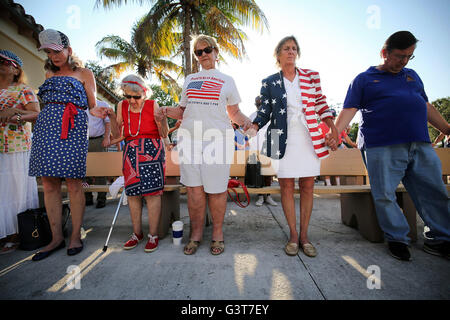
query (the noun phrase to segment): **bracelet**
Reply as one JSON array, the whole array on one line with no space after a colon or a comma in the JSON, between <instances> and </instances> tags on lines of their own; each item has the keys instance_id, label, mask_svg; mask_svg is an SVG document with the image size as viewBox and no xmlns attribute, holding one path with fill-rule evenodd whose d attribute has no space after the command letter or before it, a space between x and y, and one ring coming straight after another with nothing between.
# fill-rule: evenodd
<instances>
[{"instance_id":1,"label":"bracelet","mask_svg":"<svg viewBox=\"0 0 450 320\"><path fill-rule=\"evenodd\" d=\"M20 113L17 113L17 119L16 117L17 124L21 125L22 123L22 119L20 118L22 118Z\"/></svg>"}]
</instances>

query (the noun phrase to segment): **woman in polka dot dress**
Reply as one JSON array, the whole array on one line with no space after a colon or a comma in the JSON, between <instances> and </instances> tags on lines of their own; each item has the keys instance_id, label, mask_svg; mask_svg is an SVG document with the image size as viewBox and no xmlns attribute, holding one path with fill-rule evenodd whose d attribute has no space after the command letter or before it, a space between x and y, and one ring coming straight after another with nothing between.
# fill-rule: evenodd
<instances>
[{"instance_id":1,"label":"woman in polka dot dress","mask_svg":"<svg viewBox=\"0 0 450 320\"><path fill-rule=\"evenodd\" d=\"M83 248L80 232L83 218L85 203L84 193L81 184L86 172L86 158L88 147L88 125L87 114L82 110L89 108L93 115L104 118L107 113L106 109L95 106L96 85L92 71L81 67L81 63L72 56L72 51L67 36L56 30L47 29L38 34L41 45L40 50L44 49L48 57L45 67L47 71L45 83L40 86L38 94L45 105L38 118L33 132L29 176L41 176L44 189L44 200L52 231L52 241L42 250L33 256L33 261L43 260L55 251L65 247L65 242L62 231L62 217L61 178L65 178L69 194L72 220L72 233L67 254L72 255L78 254Z\"/></svg>"}]
</instances>

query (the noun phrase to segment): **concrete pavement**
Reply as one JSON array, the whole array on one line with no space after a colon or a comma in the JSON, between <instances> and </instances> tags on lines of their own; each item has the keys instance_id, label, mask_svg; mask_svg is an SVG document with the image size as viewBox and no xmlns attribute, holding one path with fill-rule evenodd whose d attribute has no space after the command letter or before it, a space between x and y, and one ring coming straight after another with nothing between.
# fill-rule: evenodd
<instances>
[{"instance_id":1,"label":"concrete pavement","mask_svg":"<svg viewBox=\"0 0 450 320\"><path fill-rule=\"evenodd\" d=\"M106 253L102 251L118 200L108 200L106 208L87 207L83 226L86 231L85 248L79 255L68 257L65 250L60 250L41 262L31 262L32 252L18 250L0 257L0 299L98 299L203 300L302 300L367 299L371 300L400 299L450 299L450 260L430 255L422 251L422 240L423 223L418 223L419 241L411 245L413 262L398 261L389 255L385 244L369 242L360 236L358 231L343 225L340 220L340 204L338 195L324 195L315 197L309 232L309 238L318 250L317 258L309 258L301 252L295 257L288 256L282 251L288 236L288 230L281 206L253 206L256 198L252 196L252 204L244 209L238 207L232 202L228 202L224 228L225 240L225 252L219 256L210 255L211 226L206 227L203 241L195 255L187 256L182 253L184 244L188 241L189 221L185 196L181 196L181 219L185 224L183 243L179 246L173 246L170 232L161 242L158 250L152 253L144 253L145 242L141 242L136 249L126 251L121 248L132 232L128 207L122 207ZM143 233L147 232L147 215L143 213ZM76 281L71 280L70 270L79 271ZM297 216L299 199L296 195ZM279 202L280 196L273 196Z\"/></svg>"}]
</instances>

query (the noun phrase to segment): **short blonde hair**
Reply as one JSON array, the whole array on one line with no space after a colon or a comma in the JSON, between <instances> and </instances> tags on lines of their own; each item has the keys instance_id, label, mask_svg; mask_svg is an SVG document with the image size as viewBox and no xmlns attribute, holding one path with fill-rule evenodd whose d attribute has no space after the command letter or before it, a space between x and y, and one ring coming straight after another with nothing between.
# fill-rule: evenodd
<instances>
[{"instance_id":1,"label":"short blonde hair","mask_svg":"<svg viewBox=\"0 0 450 320\"><path fill-rule=\"evenodd\" d=\"M285 37L284 38L280 40L276 47L274 51L274 56L276 59L276 63L278 67L280 67L279 56L281 52L282 48L285 43L289 41L293 41L296 44L297 48L297 59L300 58L301 53L300 51L300 47L297 40L296 39L293 35Z\"/></svg>"},{"instance_id":2,"label":"short blonde hair","mask_svg":"<svg viewBox=\"0 0 450 320\"><path fill-rule=\"evenodd\" d=\"M127 89L133 92L142 92L144 97L150 96L152 94L150 89L146 86L145 82L142 77L138 76L140 75L130 74L132 75L128 75L122 79L120 86L121 89L123 90Z\"/></svg>"},{"instance_id":3,"label":"short blonde hair","mask_svg":"<svg viewBox=\"0 0 450 320\"><path fill-rule=\"evenodd\" d=\"M192 51L193 53L198 43L201 42L205 43L209 46L213 47L216 52L217 55L219 55L219 48L217 42L215 38L207 35L201 34L193 37L192 44Z\"/></svg>"}]
</instances>

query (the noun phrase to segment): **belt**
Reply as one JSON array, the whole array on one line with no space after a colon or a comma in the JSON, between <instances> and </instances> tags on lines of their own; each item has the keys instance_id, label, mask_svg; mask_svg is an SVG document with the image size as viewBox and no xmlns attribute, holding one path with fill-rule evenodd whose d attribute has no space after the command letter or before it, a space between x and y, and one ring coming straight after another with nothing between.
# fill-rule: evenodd
<instances>
[{"instance_id":1,"label":"belt","mask_svg":"<svg viewBox=\"0 0 450 320\"><path fill-rule=\"evenodd\" d=\"M89 137L89 140L98 139L99 138L103 138L103 135L95 137Z\"/></svg>"},{"instance_id":2,"label":"belt","mask_svg":"<svg viewBox=\"0 0 450 320\"><path fill-rule=\"evenodd\" d=\"M82 110L81 107L77 106L70 102L65 105L65 106L62 118L61 132L60 139L67 139L69 130L71 128L73 129L75 125L74 126L74 121L75 117L78 113L77 108L81 110ZM49 102L52 104L62 104L64 103L58 102Z\"/></svg>"}]
</instances>

